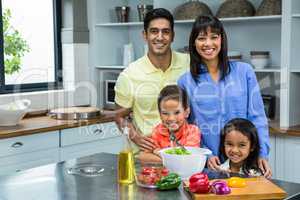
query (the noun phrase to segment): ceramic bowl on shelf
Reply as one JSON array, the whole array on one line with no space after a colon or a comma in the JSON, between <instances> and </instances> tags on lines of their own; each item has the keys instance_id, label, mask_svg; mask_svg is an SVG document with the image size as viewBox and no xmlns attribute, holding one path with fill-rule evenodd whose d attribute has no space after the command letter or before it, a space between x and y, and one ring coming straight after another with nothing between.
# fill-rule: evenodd
<instances>
[{"instance_id":1,"label":"ceramic bowl on shelf","mask_svg":"<svg viewBox=\"0 0 300 200\"><path fill-rule=\"evenodd\" d=\"M251 51L250 54L251 59L251 63L255 69L263 69L267 67L269 63L270 53L269 51Z\"/></svg>"},{"instance_id":2,"label":"ceramic bowl on shelf","mask_svg":"<svg viewBox=\"0 0 300 200\"><path fill-rule=\"evenodd\" d=\"M210 150L204 148L192 147L184 147L192 154L188 155L184 155L170 154L166 151L175 147L170 147L172 148L167 148L160 150L160 153L163 161L163 165L171 172L174 172L180 175L183 180L187 180L191 175L198 172L202 172L204 168L207 158L208 155L212 153ZM176 147L179 148L181 147Z\"/></svg>"},{"instance_id":3,"label":"ceramic bowl on shelf","mask_svg":"<svg viewBox=\"0 0 300 200\"><path fill-rule=\"evenodd\" d=\"M8 104L0 105L0 126L13 126L17 125L24 116L28 110L29 107L31 103L31 101L27 99L23 99L21 100L17 100Z\"/></svg>"}]
</instances>

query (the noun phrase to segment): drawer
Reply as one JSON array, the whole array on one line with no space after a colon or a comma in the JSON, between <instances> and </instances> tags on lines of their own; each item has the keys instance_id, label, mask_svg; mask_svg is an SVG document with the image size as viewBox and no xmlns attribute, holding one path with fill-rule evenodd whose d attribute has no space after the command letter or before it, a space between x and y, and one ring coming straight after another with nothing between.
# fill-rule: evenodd
<instances>
[{"instance_id":1,"label":"drawer","mask_svg":"<svg viewBox=\"0 0 300 200\"><path fill-rule=\"evenodd\" d=\"M114 122L110 122L108 123L94 124L92 125L75 128L61 130L61 145L62 147L70 145L88 142L104 139L120 136L120 133L117 126Z\"/></svg>"},{"instance_id":2,"label":"drawer","mask_svg":"<svg viewBox=\"0 0 300 200\"><path fill-rule=\"evenodd\" d=\"M27 153L10 156L0 158L0 175L5 174L5 175L21 171L35 167L41 166L43 165L55 163L59 162L59 150L60 149L56 148L55 149L51 149L43 150L36 152Z\"/></svg>"},{"instance_id":3,"label":"drawer","mask_svg":"<svg viewBox=\"0 0 300 200\"><path fill-rule=\"evenodd\" d=\"M84 143L72 145L60 148L60 157L61 161L63 161L81 157L103 152L115 154L119 153L122 149L123 145L123 141L121 136L116 136L118 137L113 137L101 140L99 140L91 142Z\"/></svg>"},{"instance_id":4,"label":"drawer","mask_svg":"<svg viewBox=\"0 0 300 200\"><path fill-rule=\"evenodd\" d=\"M41 133L32 135L15 137L6 139L1 139L0 142L0 157L4 156L8 156L18 154L37 151L38 150L48 149L52 148L59 147L59 131L50 131L52 132Z\"/></svg>"}]
</instances>

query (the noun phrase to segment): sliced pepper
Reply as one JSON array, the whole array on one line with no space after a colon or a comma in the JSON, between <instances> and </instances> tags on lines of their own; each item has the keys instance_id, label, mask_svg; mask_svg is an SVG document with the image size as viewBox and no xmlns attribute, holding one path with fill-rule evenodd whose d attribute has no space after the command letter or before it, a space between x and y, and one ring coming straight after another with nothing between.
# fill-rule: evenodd
<instances>
[{"instance_id":1,"label":"sliced pepper","mask_svg":"<svg viewBox=\"0 0 300 200\"><path fill-rule=\"evenodd\" d=\"M157 186L159 190L169 190L178 188L181 183L181 179L179 175L175 173L170 173L170 174L166 176L161 178L161 180L156 183L156 187Z\"/></svg>"},{"instance_id":2,"label":"sliced pepper","mask_svg":"<svg viewBox=\"0 0 300 200\"><path fill-rule=\"evenodd\" d=\"M246 186L246 180L244 178L236 177L232 177L228 179L227 182L228 186L234 188L241 188Z\"/></svg>"}]
</instances>

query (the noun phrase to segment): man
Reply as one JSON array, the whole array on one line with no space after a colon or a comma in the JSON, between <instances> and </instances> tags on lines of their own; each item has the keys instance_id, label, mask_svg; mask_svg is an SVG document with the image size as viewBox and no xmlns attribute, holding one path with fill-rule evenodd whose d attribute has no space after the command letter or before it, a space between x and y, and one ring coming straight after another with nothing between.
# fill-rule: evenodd
<instances>
[{"instance_id":1,"label":"man","mask_svg":"<svg viewBox=\"0 0 300 200\"><path fill-rule=\"evenodd\" d=\"M175 84L180 76L189 69L189 55L171 51L171 44L174 39L174 22L172 14L167 10L162 8L158 8L147 13L144 20L144 24L143 37L148 46L148 53L129 65L120 75L117 81L115 89L115 101L118 107L116 119L119 128L123 127L124 123L124 117L132 113L133 121L128 124L130 131L130 137L133 142L140 147L141 150L148 150L150 151L156 147L153 142L147 135L151 134L152 130L160 121L157 105L157 100L160 90L166 85Z\"/></svg>"}]
</instances>

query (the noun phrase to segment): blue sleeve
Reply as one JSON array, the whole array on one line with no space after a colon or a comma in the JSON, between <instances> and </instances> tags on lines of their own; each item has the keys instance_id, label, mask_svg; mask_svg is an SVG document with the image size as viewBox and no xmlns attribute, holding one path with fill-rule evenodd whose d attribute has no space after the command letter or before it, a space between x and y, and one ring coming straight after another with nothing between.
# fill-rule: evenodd
<instances>
[{"instance_id":1,"label":"blue sleeve","mask_svg":"<svg viewBox=\"0 0 300 200\"><path fill-rule=\"evenodd\" d=\"M185 75L184 73L181 77L180 75L180 77L177 81L177 85L182 89L185 90L185 86L184 81L185 77L184 79Z\"/></svg>"},{"instance_id":2,"label":"blue sleeve","mask_svg":"<svg viewBox=\"0 0 300 200\"><path fill-rule=\"evenodd\" d=\"M259 85L257 81L256 76L252 68L250 66L246 73L247 77L248 103L248 111L247 115L249 120L256 126L258 132L258 136L260 145L260 157L265 158L267 159L268 157L270 147L269 138L269 129L267 119L265 114L263 101L262 98L260 91Z\"/></svg>"},{"instance_id":3,"label":"blue sleeve","mask_svg":"<svg viewBox=\"0 0 300 200\"><path fill-rule=\"evenodd\" d=\"M186 85L188 81L187 75L186 73L180 77L177 82L177 84L180 88L186 92L189 98L189 104L191 107L191 95L186 87ZM187 119L190 124L194 124L196 125L195 121L195 117L191 111L190 114L188 118L189 119Z\"/></svg>"}]
</instances>

